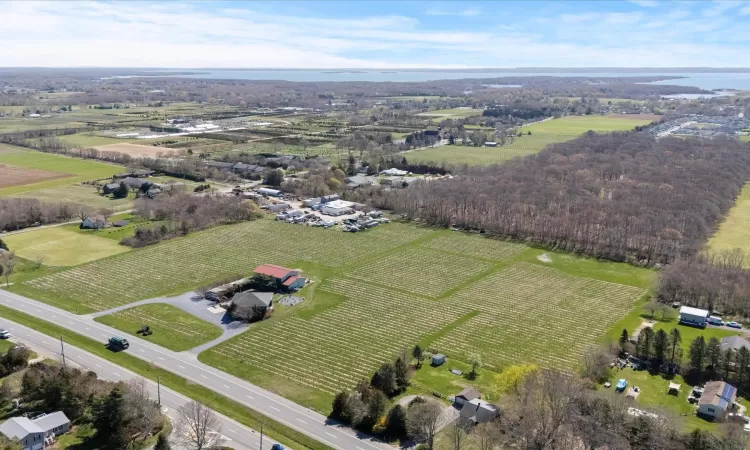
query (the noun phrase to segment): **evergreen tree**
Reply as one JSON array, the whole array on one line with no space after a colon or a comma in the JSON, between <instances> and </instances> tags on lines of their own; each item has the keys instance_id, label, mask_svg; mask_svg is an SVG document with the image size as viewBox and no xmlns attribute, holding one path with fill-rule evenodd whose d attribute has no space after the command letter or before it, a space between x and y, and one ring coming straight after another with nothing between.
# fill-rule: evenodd
<instances>
[{"instance_id":1,"label":"evergreen tree","mask_svg":"<svg viewBox=\"0 0 750 450\"><path fill-rule=\"evenodd\" d=\"M336 418L341 418L343 413L347 398L349 394L345 391L342 391L335 395L332 405L332 410L329 417Z\"/></svg>"},{"instance_id":2,"label":"evergreen tree","mask_svg":"<svg viewBox=\"0 0 750 450\"><path fill-rule=\"evenodd\" d=\"M407 429L406 418L406 411L402 406L397 404L389 412L386 419L386 436L392 439L400 439L406 436Z\"/></svg>"},{"instance_id":3,"label":"evergreen tree","mask_svg":"<svg viewBox=\"0 0 750 450\"><path fill-rule=\"evenodd\" d=\"M383 363L373 376L370 383L373 387L379 390L388 396L394 395L398 390L398 386L396 378L396 371L392 363Z\"/></svg>"},{"instance_id":4,"label":"evergreen tree","mask_svg":"<svg viewBox=\"0 0 750 450\"><path fill-rule=\"evenodd\" d=\"M394 365L395 373L397 389L400 392L404 391L408 387L411 374L408 362L404 360L404 358L400 357L396 359Z\"/></svg>"},{"instance_id":5,"label":"evergreen tree","mask_svg":"<svg viewBox=\"0 0 750 450\"><path fill-rule=\"evenodd\" d=\"M674 366L676 357L679 357L678 350L682 351L680 345L682 340L681 335L679 329L673 328L670 332L671 355L670 359L670 363Z\"/></svg>"},{"instance_id":6,"label":"evergreen tree","mask_svg":"<svg viewBox=\"0 0 750 450\"><path fill-rule=\"evenodd\" d=\"M0 249L2 250L9 251L9 248L5 242L1 239L0 240Z\"/></svg>"},{"instance_id":7,"label":"evergreen tree","mask_svg":"<svg viewBox=\"0 0 750 450\"><path fill-rule=\"evenodd\" d=\"M721 364L723 372L723 381L729 381L729 377L731 369L733 365L734 353L734 349L729 348L725 352L721 352Z\"/></svg>"},{"instance_id":8,"label":"evergreen tree","mask_svg":"<svg viewBox=\"0 0 750 450\"><path fill-rule=\"evenodd\" d=\"M127 185L123 182L121 182L118 188L113 192L113 196L116 198L125 198L128 196L129 190Z\"/></svg>"},{"instance_id":9,"label":"evergreen tree","mask_svg":"<svg viewBox=\"0 0 750 450\"><path fill-rule=\"evenodd\" d=\"M741 391L746 391L748 384L746 378L750 373L749 367L750 365L750 350L743 346L737 351L736 360L736 365L737 385Z\"/></svg>"},{"instance_id":10,"label":"evergreen tree","mask_svg":"<svg viewBox=\"0 0 750 450\"><path fill-rule=\"evenodd\" d=\"M629 340L629 336L627 330L623 329L619 339L618 341L620 346L621 351L624 351L625 347Z\"/></svg>"},{"instance_id":11,"label":"evergreen tree","mask_svg":"<svg viewBox=\"0 0 750 450\"><path fill-rule=\"evenodd\" d=\"M711 337L708 342L705 349L705 356L710 367L711 372L711 377L714 377L720 361L721 355L720 341L715 337Z\"/></svg>"},{"instance_id":12,"label":"evergreen tree","mask_svg":"<svg viewBox=\"0 0 750 450\"><path fill-rule=\"evenodd\" d=\"M700 379L702 375L703 369L706 353L706 343L704 337L701 335L696 338L691 342L689 352L690 367L695 371Z\"/></svg>"},{"instance_id":13,"label":"evergreen tree","mask_svg":"<svg viewBox=\"0 0 750 450\"><path fill-rule=\"evenodd\" d=\"M649 327L644 327L641 331L638 338L638 343L636 349L636 353L639 358L644 359L648 359L651 357L652 347L654 339L654 333L653 329Z\"/></svg>"},{"instance_id":14,"label":"evergreen tree","mask_svg":"<svg viewBox=\"0 0 750 450\"><path fill-rule=\"evenodd\" d=\"M167 438L167 437L162 434L158 434L157 441L154 447L154 450L171 450L171 446Z\"/></svg>"},{"instance_id":15,"label":"evergreen tree","mask_svg":"<svg viewBox=\"0 0 750 450\"><path fill-rule=\"evenodd\" d=\"M654 358L657 365L660 366L664 361L666 353L669 343L669 339L667 334L662 328L655 334L654 343Z\"/></svg>"},{"instance_id":16,"label":"evergreen tree","mask_svg":"<svg viewBox=\"0 0 750 450\"><path fill-rule=\"evenodd\" d=\"M108 444L115 448L123 448L127 444L127 440L122 432L125 426L126 416L125 411L122 385L118 384L110 392L108 396L100 400L94 407L94 425L99 436L106 436Z\"/></svg>"},{"instance_id":17,"label":"evergreen tree","mask_svg":"<svg viewBox=\"0 0 750 450\"><path fill-rule=\"evenodd\" d=\"M415 345L412 352L412 356L416 359L417 363L417 368L420 368L423 360L424 360L424 354L423 350L419 345Z\"/></svg>"}]
</instances>

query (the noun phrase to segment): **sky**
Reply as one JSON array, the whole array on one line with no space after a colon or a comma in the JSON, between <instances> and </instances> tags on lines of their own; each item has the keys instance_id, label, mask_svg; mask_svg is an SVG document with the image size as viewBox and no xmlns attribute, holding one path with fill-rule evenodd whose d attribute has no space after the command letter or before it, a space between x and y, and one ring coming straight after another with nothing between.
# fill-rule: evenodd
<instances>
[{"instance_id":1,"label":"sky","mask_svg":"<svg viewBox=\"0 0 750 450\"><path fill-rule=\"evenodd\" d=\"M643 0L621 1L492 1L430 2L390 1L270 2L253 1L167 2L135 1L96 2L56 1L44 2L0 0L0 67L92 67L237 68L439 68L576 67L750 67L750 1L703 1L696 2Z\"/></svg>"}]
</instances>

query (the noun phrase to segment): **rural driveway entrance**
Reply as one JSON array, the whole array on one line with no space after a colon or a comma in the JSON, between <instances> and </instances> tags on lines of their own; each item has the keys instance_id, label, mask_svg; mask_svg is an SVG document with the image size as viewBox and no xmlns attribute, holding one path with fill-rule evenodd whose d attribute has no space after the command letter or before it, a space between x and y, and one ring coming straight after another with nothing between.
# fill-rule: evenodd
<instances>
[{"instance_id":1,"label":"rural driveway entrance","mask_svg":"<svg viewBox=\"0 0 750 450\"><path fill-rule=\"evenodd\" d=\"M173 297L161 297L143 300L103 311L90 314L82 317L87 317L94 318L114 313L142 305L159 303L172 305L209 323L219 326L223 332L220 337L187 351L189 353L196 355L205 350L237 335L240 334L248 329L248 325L242 322L233 320L229 314L225 313L215 314L209 311L209 308L215 305L215 302L207 300L194 292L187 293Z\"/></svg>"}]
</instances>

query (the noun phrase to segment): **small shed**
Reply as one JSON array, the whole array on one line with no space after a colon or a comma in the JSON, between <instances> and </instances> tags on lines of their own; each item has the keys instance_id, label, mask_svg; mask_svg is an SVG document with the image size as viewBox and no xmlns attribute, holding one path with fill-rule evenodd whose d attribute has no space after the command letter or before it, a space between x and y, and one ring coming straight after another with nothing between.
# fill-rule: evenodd
<instances>
[{"instance_id":1,"label":"small shed","mask_svg":"<svg viewBox=\"0 0 750 450\"><path fill-rule=\"evenodd\" d=\"M436 354L432 356L431 361L431 365L436 367L441 365L445 363L447 357L443 354Z\"/></svg>"},{"instance_id":2,"label":"small shed","mask_svg":"<svg viewBox=\"0 0 750 450\"><path fill-rule=\"evenodd\" d=\"M681 385L676 383L670 382L669 383L668 390L668 394L674 395L678 395L680 391Z\"/></svg>"}]
</instances>

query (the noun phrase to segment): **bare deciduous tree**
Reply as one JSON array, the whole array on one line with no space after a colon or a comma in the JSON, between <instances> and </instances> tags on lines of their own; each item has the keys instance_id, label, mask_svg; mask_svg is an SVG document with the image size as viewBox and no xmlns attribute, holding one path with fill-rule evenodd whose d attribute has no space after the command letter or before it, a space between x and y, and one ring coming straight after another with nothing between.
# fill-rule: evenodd
<instances>
[{"instance_id":1,"label":"bare deciduous tree","mask_svg":"<svg viewBox=\"0 0 750 450\"><path fill-rule=\"evenodd\" d=\"M445 431L447 437L450 443L452 450L462 450L466 447L468 438L468 432L470 424L465 421L462 417L458 417L455 421L448 425Z\"/></svg>"},{"instance_id":2,"label":"bare deciduous tree","mask_svg":"<svg viewBox=\"0 0 750 450\"><path fill-rule=\"evenodd\" d=\"M151 399L147 389L145 380L140 377L129 382L126 386L123 396L125 411L129 419L130 436L134 439L147 437L159 424L161 419L161 415L157 403Z\"/></svg>"},{"instance_id":3,"label":"bare deciduous tree","mask_svg":"<svg viewBox=\"0 0 750 450\"><path fill-rule=\"evenodd\" d=\"M15 269L15 255L13 252L5 251L0 251L0 274L5 278L6 286L7 288L9 285L9 277L14 273Z\"/></svg>"},{"instance_id":4,"label":"bare deciduous tree","mask_svg":"<svg viewBox=\"0 0 750 450\"><path fill-rule=\"evenodd\" d=\"M488 422L476 426L473 433L479 446L478 450L494 450L500 441L500 431L496 422Z\"/></svg>"},{"instance_id":5,"label":"bare deciduous tree","mask_svg":"<svg viewBox=\"0 0 750 450\"><path fill-rule=\"evenodd\" d=\"M192 449L199 450L206 450L220 445L223 441L223 437L220 432L221 428L217 416L207 407L195 400L180 407L178 411L179 417L176 427L178 438L182 444Z\"/></svg>"},{"instance_id":6,"label":"bare deciduous tree","mask_svg":"<svg viewBox=\"0 0 750 450\"><path fill-rule=\"evenodd\" d=\"M425 442L430 450L433 448L435 435L437 432L442 409L440 405L432 400L427 402L416 404L409 409L407 413L407 427L409 435L414 438Z\"/></svg>"}]
</instances>

